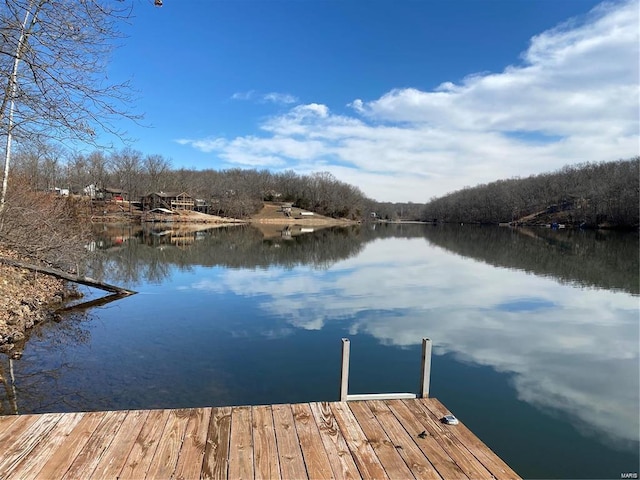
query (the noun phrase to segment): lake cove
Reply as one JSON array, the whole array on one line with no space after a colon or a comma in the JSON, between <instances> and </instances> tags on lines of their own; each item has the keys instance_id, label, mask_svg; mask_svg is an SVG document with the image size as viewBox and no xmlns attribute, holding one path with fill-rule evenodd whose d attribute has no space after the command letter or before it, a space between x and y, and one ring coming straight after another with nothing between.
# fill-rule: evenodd
<instances>
[{"instance_id":1,"label":"lake cove","mask_svg":"<svg viewBox=\"0 0 640 480\"><path fill-rule=\"evenodd\" d=\"M96 234L91 270L94 277L141 292L103 307L73 314L60 323L41 325L27 343L21 360L0 359L3 379L13 372L16 390L1 389L3 413L28 413L150 408L174 408L334 401L338 399L341 338L349 337L352 344L349 393L418 391L421 339L428 336L433 342L431 392L521 476L540 478L620 478L621 473L637 471L639 460L638 274L638 235L607 232L379 224L337 229L275 231L266 236L255 227L241 226L186 232L168 229L146 230L114 226ZM87 291L85 300L101 294Z\"/></svg>"}]
</instances>

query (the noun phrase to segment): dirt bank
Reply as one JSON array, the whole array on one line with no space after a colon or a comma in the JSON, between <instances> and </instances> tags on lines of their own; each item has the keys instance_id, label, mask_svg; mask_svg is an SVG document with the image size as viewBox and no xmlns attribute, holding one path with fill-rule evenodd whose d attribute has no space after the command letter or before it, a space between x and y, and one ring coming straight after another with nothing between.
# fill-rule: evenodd
<instances>
[{"instance_id":1,"label":"dirt bank","mask_svg":"<svg viewBox=\"0 0 640 480\"><path fill-rule=\"evenodd\" d=\"M314 226L343 226L356 224L358 222L352 220L331 218L316 214L296 207L292 207L288 216L283 210L283 204L275 202L265 202L264 206L261 211L256 214L251 216L250 221L252 223L264 224L287 225Z\"/></svg>"},{"instance_id":2,"label":"dirt bank","mask_svg":"<svg viewBox=\"0 0 640 480\"><path fill-rule=\"evenodd\" d=\"M65 282L44 274L38 274L28 270L0 264L0 351L14 357L19 357L29 329L42 322L53 317L52 312L63 304L65 300L79 295L76 290L68 287ZM20 257L14 252L0 246L0 257L8 258L20 261L27 260Z\"/></svg>"}]
</instances>

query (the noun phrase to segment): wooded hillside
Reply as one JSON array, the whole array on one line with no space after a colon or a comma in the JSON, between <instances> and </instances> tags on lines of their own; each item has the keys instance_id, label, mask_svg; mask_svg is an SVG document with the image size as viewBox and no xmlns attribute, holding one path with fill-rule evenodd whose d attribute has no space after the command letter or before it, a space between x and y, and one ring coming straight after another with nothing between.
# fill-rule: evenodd
<instances>
[{"instance_id":1,"label":"wooded hillside","mask_svg":"<svg viewBox=\"0 0 640 480\"><path fill-rule=\"evenodd\" d=\"M558 171L522 178L502 180L454 192L443 197L431 200L423 209L422 220L429 221L497 224L503 222L534 224L557 222L590 227L635 227L639 226L640 156L633 159L601 163L588 163L565 167Z\"/></svg>"},{"instance_id":2,"label":"wooded hillside","mask_svg":"<svg viewBox=\"0 0 640 480\"><path fill-rule=\"evenodd\" d=\"M24 148L15 155L15 175L20 176L35 191L47 191L56 188L65 188L71 193L80 194L90 185L100 188L114 188L126 192L126 199L139 200L141 196L154 192L185 192L193 198L201 199L214 207L211 212L216 215L238 218L245 218L260 211L264 201L290 202L303 209L309 210L328 217L358 219L368 214L367 206L372 203L357 187L338 180L328 172L320 172L304 176L293 171L275 172L264 170L234 168L225 170L172 169L171 161L161 155L145 155L138 151L128 148L108 154L98 151L87 154L75 154L65 157L54 149L41 147L29 149Z\"/></svg>"}]
</instances>

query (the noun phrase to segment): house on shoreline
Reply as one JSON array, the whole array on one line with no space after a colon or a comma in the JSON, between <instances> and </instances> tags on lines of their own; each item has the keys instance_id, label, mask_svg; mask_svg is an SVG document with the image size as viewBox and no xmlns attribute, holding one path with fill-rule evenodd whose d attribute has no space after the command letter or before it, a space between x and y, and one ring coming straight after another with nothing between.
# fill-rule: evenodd
<instances>
[{"instance_id":1,"label":"house on shoreline","mask_svg":"<svg viewBox=\"0 0 640 480\"><path fill-rule=\"evenodd\" d=\"M152 210L158 208L164 208L170 210L186 210L193 211L195 208L195 200L185 192L178 193L164 192L154 192L141 197L142 210L145 211Z\"/></svg>"},{"instance_id":2,"label":"house on shoreline","mask_svg":"<svg viewBox=\"0 0 640 480\"><path fill-rule=\"evenodd\" d=\"M93 200L106 201L128 201L128 192L120 188L110 187L99 187L94 184L90 184L85 187L78 193L84 196L87 196Z\"/></svg>"}]
</instances>

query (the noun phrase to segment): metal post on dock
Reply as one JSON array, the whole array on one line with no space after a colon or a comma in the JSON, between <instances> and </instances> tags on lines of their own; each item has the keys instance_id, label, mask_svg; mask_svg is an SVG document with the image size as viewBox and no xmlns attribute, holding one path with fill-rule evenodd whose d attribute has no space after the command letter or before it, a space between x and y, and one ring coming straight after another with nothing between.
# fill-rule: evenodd
<instances>
[{"instance_id":1,"label":"metal post on dock","mask_svg":"<svg viewBox=\"0 0 640 480\"><path fill-rule=\"evenodd\" d=\"M430 375L431 365L432 343L431 339L427 338L423 338L422 343L421 377L420 397L425 398L429 398Z\"/></svg>"},{"instance_id":2,"label":"metal post on dock","mask_svg":"<svg viewBox=\"0 0 640 480\"><path fill-rule=\"evenodd\" d=\"M431 365L432 343L429 338L422 338L422 352L421 371L420 390L419 394L411 393L394 393L372 394L358 394L348 395L348 388L350 349L350 340L343 337L342 342L341 378L340 385L340 402L346 402L352 400L393 399L429 398L430 375Z\"/></svg>"},{"instance_id":3,"label":"metal post on dock","mask_svg":"<svg viewBox=\"0 0 640 480\"><path fill-rule=\"evenodd\" d=\"M340 397L340 402L347 402L348 392L349 361L350 351L350 341L346 338L342 338L342 361L341 374Z\"/></svg>"}]
</instances>

